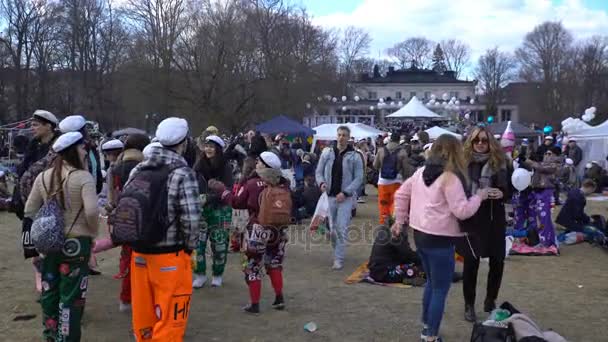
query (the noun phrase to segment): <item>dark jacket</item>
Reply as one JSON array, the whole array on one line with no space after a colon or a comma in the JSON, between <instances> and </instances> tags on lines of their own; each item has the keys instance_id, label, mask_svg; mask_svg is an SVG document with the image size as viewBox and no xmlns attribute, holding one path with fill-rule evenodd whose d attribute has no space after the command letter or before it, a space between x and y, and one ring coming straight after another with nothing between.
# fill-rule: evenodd
<instances>
[{"instance_id":1,"label":"dark jacket","mask_svg":"<svg viewBox=\"0 0 608 342\"><path fill-rule=\"evenodd\" d=\"M415 263L417 266L421 264L419 257L411 248L406 233L402 233L399 237L393 237L388 226L382 226L376 231L376 235L372 249L368 265L370 272L370 276L374 279L383 279L389 268L392 268L398 265Z\"/></svg>"},{"instance_id":2,"label":"dark jacket","mask_svg":"<svg viewBox=\"0 0 608 342\"><path fill-rule=\"evenodd\" d=\"M249 214L249 224L258 223L258 216L260 208L259 196L266 186L266 183L254 172L250 178L240 187L236 194L229 194L224 197L224 201L229 202L234 209L247 209ZM289 181L281 177L280 186L289 190Z\"/></svg>"},{"instance_id":3,"label":"dark jacket","mask_svg":"<svg viewBox=\"0 0 608 342\"><path fill-rule=\"evenodd\" d=\"M575 167L579 165L582 160L583 154L582 150L578 145L573 148L569 146L567 146L564 154L569 158L573 160L574 164Z\"/></svg>"},{"instance_id":4,"label":"dark jacket","mask_svg":"<svg viewBox=\"0 0 608 342\"><path fill-rule=\"evenodd\" d=\"M43 143L38 139L34 139L30 141L25 151L24 156L23 162L17 167L17 175L20 177L25 173L30 166L47 155L49 150L54 142L59 135L55 134L48 143Z\"/></svg>"},{"instance_id":5,"label":"dark jacket","mask_svg":"<svg viewBox=\"0 0 608 342\"><path fill-rule=\"evenodd\" d=\"M585 214L584 209L586 205L586 200L584 195L580 189L573 189L568 194L567 200L557 216L556 223L572 231L582 231L585 225L589 224L591 221L588 215Z\"/></svg>"},{"instance_id":6,"label":"dark jacket","mask_svg":"<svg viewBox=\"0 0 608 342\"><path fill-rule=\"evenodd\" d=\"M552 157L544 157L543 162L535 162L527 159L524 163L525 168L530 168L534 170L534 174L532 175L531 186L532 188L537 190L548 189L554 189L558 175L558 171L564 162L560 156L554 156Z\"/></svg>"},{"instance_id":7,"label":"dark jacket","mask_svg":"<svg viewBox=\"0 0 608 342\"><path fill-rule=\"evenodd\" d=\"M470 250L471 246L477 257L505 257L506 212L505 207L505 202L511 198L509 176L506 168L495 172L491 179L490 187L500 189L503 193L503 199L488 199L482 202L477 216L484 222L478 231L474 233L469 233L469 241L471 245L469 248L467 241L459 241L457 245L459 253L465 257L471 257ZM471 179L475 179L483 165L479 163L473 162L469 164L469 175Z\"/></svg>"},{"instance_id":8,"label":"dark jacket","mask_svg":"<svg viewBox=\"0 0 608 342\"><path fill-rule=\"evenodd\" d=\"M218 165L214 165L210 160L203 156L199 159L195 165L194 170L197 174L199 181L202 180L209 181L213 179L222 182L229 191L232 187L234 182L233 180L232 169L230 164L226 158L222 155L219 160ZM209 188L206 186L207 201L206 206L222 206L221 194L211 192Z\"/></svg>"}]
</instances>

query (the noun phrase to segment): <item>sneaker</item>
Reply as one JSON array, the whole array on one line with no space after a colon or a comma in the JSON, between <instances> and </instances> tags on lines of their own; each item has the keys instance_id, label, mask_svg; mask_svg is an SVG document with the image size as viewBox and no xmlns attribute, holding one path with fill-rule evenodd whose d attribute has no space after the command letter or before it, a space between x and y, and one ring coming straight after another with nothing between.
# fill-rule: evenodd
<instances>
[{"instance_id":1,"label":"sneaker","mask_svg":"<svg viewBox=\"0 0 608 342\"><path fill-rule=\"evenodd\" d=\"M343 268L343 262L338 260L335 260L332 267L332 270L336 271L344 269Z\"/></svg>"},{"instance_id":2,"label":"sneaker","mask_svg":"<svg viewBox=\"0 0 608 342\"><path fill-rule=\"evenodd\" d=\"M242 308L245 313L252 314L256 315L260 313L259 306L259 304L250 304Z\"/></svg>"},{"instance_id":3,"label":"sneaker","mask_svg":"<svg viewBox=\"0 0 608 342\"><path fill-rule=\"evenodd\" d=\"M211 286L214 287L221 287L223 281L222 276L213 276Z\"/></svg>"},{"instance_id":4,"label":"sneaker","mask_svg":"<svg viewBox=\"0 0 608 342\"><path fill-rule=\"evenodd\" d=\"M101 274L101 272L95 269L90 269L89 271L89 275L94 276L102 275Z\"/></svg>"},{"instance_id":5,"label":"sneaker","mask_svg":"<svg viewBox=\"0 0 608 342\"><path fill-rule=\"evenodd\" d=\"M472 305L467 305L469 304L465 305L465 311L464 316L466 321L468 322L475 323L477 322L477 318L474 306Z\"/></svg>"},{"instance_id":6,"label":"sneaker","mask_svg":"<svg viewBox=\"0 0 608 342\"><path fill-rule=\"evenodd\" d=\"M284 299L282 295L280 295L275 297L275 300L272 306L275 310L279 310L280 311L285 309L285 304Z\"/></svg>"},{"instance_id":7,"label":"sneaker","mask_svg":"<svg viewBox=\"0 0 608 342\"><path fill-rule=\"evenodd\" d=\"M420 337L420 338L422 342L426 342L426 340L428 336L428 329L425 325L425 327L423 327Z\"/></svg>"},{"instance_id":8,"label":"sneaker","mask_svg":"<svg viewBox=\"0 0 608 342\"><path fill-rule=\"evenodd\" d=\"M192 285L193 288L202 288L205 284L207 281L207 276L203 274L204 275L198 274L194 274L194 279Z\"/></svg>"},{"instance_id":9,"label":"sneaker","mask_svg":"<svg viewBox=\"0 0 608 342\"><path fill-rule=\"evenodd\" d=\"M357 203L362 204L366 203L365 199L363 198L358 198L357 201Z\"/></svg>"},{"instance_id":10,"label":"sneaker","mask_svg":"<svg viewBox=\"0 0 608 342\"><path fill-rule=\"evenodd\" d=\"M119 312L126 312L131 311L131 304L129 303L125 303L121 301L119 304Z\"/></svg>"}]
</instances>

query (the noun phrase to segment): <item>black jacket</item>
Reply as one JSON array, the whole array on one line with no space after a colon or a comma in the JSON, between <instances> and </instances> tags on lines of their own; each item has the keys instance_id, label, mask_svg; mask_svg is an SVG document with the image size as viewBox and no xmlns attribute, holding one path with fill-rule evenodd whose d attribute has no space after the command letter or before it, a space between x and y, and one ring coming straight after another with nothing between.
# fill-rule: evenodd
<instances>
[{"instance_id":1,"label":"black jacket","mask_svg":"<svg viewBox=\"0 0 608 342\"><path fill-rule=\"evenodd\" d=\"M49 150L56 139L58 135L54 134L53 138L47 143L41 143L39 139L34 139L30 141L25 151L24 156L23 162L17 167L17 175L20 177L24 174L31 165L44 157L48 154Z\"/></svg>"},{"instance_id":2,"label":"black jacket","mask_svg":"<svg viewBox=\"0 0 608 342\"><path fill-rule=\"evenodd\" d=\"M408 241L407 234L402 233L398 238L392 237L391 232L388 226L382 226L376 231L376 235L368 265L370 272L370 276L375 279L382 279L389 268L399 265L413 263L417 265L421 264L419 257L411 248Z\"/></svg>"},{"instance_id":3,"label":"black jacket","mask_svg":"<svg viewBox=\"0 0 608 342\"><path fill-rule=\"evenodd\" d=\"M468 233L469 241L460 241L456 244L460 255L472 257L471 246L477 257L500 257L504 258L505 254L506 214L505 203L511 196L509 177L507 169L502 169L492 176L490 187L497 188L503 192L503 199L488 199L482 202L478 212L480 217L483 222L479 230L474 233ZM469 172L478 167L483 167L482 165L471 163L469 166ZM470 241L471 247L467 246Z\"/></svg>"},{"instance_id":4,"label":"black jacket","mask_svg":"<svg viewBox=\"0 0 608 342\"><path fill-rule=\"evenodd\" d=\"M567 229L573 231L582 231L585 225L589 224L591 221L588 215L585 214L584 209L586 205L586 200L584 195L580 189L573 189L568 194L567 200L557 216L556 223L563 226Z\"/></svg>"}]
</instances>

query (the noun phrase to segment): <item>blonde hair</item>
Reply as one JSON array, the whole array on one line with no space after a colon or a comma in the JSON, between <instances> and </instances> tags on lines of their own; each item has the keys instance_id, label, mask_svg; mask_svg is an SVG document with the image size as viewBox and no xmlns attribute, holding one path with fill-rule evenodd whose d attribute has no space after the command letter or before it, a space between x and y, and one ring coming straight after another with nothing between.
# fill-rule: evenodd
<instances>
[{"instance_id":1,"label":"blonde hair","mask_svg":"<svg viewBox=\"0 0 608 342\"><path fill-rule=\"evenodd\" d=\"M473 153L474 151L473 142L482 132L486 133L488 141L489 151L490 156L489 160L490 166L494 172L498 171L505 166L506 160L505 154L499 142L494 136L487 128L483 127L476 127L471 133L464 144L464 156L467 165L471 163L473 159Z\"/></svg>"},{"instance_id":2,"label":"blonde hair","mask_svg":"<svg viewBox=\"0 0 608 342\"><path fill-rule=\"evenodd\" d=\"M448 171L463 177L464 181L468 186L468 177L467 166L464 157L462 145L459 139L452 135L447 134L443 134L434 142L429 153L429 159L437 159L442 160L445 164L444 171Z\"/></svg>"}]
</instances>

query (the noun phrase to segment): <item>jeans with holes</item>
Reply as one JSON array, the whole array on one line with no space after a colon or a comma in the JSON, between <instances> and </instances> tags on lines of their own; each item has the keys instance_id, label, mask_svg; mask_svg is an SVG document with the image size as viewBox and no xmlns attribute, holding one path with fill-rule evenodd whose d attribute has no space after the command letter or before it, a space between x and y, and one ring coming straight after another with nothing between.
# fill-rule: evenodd
<instances>
[{"instance_id":1,"label":"jeans with holes","mask_svg":"<svg viewBox=\"0 0 608 342\"><path fill-rule=\"evenodd\" d=\"M428 327L427 332L428 336L437 336L438 334L445 306L446 299L451 285L455 264L455 248L453 246L446 248L418 248L418 253L421 259L423 267L426 273L427 277L423 298L422 323Z\"/></svg>"}]
</instances>

